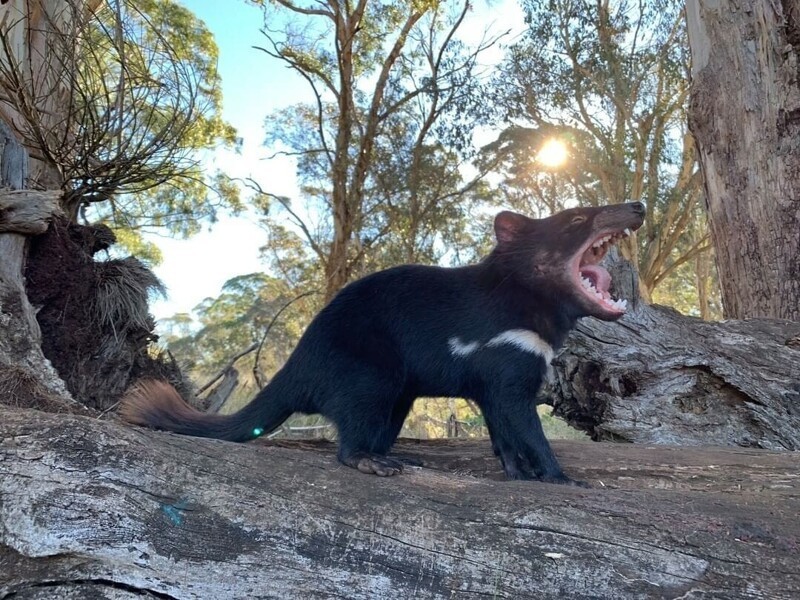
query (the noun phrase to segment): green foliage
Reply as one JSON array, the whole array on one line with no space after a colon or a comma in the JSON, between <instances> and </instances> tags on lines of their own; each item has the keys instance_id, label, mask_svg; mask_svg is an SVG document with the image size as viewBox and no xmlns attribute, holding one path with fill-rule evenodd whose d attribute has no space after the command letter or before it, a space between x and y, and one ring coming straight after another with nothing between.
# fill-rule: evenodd
<instances>
[{"instance_id":1,"label":"green foliage","mask_svg":"<svg viewBox=\"0 0 800 600\"><path fill-rule=\"evenodd\" d=\"M270 56L285 63L309 83L315 103L291 106L266 119L266 146L296 158L301 197L271 203L265 224L270 228L288 220L292 226L278 237L292 231L305 245L325 283L328 297L349 279L400 262L439 262L453 241L468 241L471 210L487 192L488 186L480 181L483 171L470 178L465 176L472 130L463 117L464 102L478 87L477 56L495 40L470 50L455 38L466 10L466 3L375 1L366 2L362 15L350 3L334 2L325 5L276 3L266 10L266 21L283 23L282 27L265 29L268 46L262 49ZM346 20L346 32L333 26L339 17Z\"/></svg>"},{"instance_id":2,"label":"green foliage","mask_svg":"<svg viewBox=\"0 0 800 600\"><path fill-rule=\"evenodd\" d=\"M221 147L235 148L240 143L232 126L222 120L220 79L216 69L218 49L210 31L195 15L174 0L115 0L103 4L80 28L75 39L62 41L75 47L75 61L72 82L69 128L78 132L75 144L52 149L50 156L64 175L66 212L77 218L79 206L87 220L103 222L124 233L118 236L131 248L146 248L153 262L158 255L145 245L138 230L144 227L159 227L180 235L196 233L202 220L213 220L219 207L241 208L237 188L220 173L207 177L200 162L204 152Z\"/></svg>"},{"instance_id":3,"label":"green foliage","mask_svg":"<svg viewBox=\"0 0 800 600\"><path fill-rule=\"evenodd\" d=\"M685 261L708 248L706 233L695 235L705 224L699 202L702 193L693 142L687 130L688 55L682 3L670 0L644 3L621 0L605 3L578 3L567 0L529 0L524 3L528 32L509 51L496 82L495 105L486 98L483 119L507 127L498 140L485 148L485 157L499 161L503 178L499 188L508 203L529 213L550 213L573 203L596 205L636 200L647 203L649 217L634 243L622 247L624 254L638 263L645 297ZM569 160L561 167L550 167L534 159L539 148L549 138L561 139L569 149Z\"/></svg>"},{"instance_id":4,"label":"green foliage","mask_svg":"<svg viewBox=\"0 0 800 600\"><path fill-rule=\"evenodd\" d=\"M114 251L122 255L126 255L135 256L145 264L151 266L160 264L163 259L163 255L161 250L156 244L144 239L138 232L125 228L117 228L114 232L116 238L116 242L113 247Z\"/></svg>"},{"instance_id":5,"label":"green foliage","mask_svg":"<svg viewBox=\"0 0 800 600\"><path fill-rule=\"evenodd\" d=\"M256 366L265 379L269 379L284 363L293 349L312 313L320 307L312 295L292 303L272 325L265 340L266 330L278 312L297 296L284 280L257 273L236 277L226 282L218 298L208 298L195 308L196 320L184 313L163 321L160 328L167 332L162 338L173 354L180 357L186 371L199 383L204 383L216 374L235 356L256 343L264 342L259 354L259 364L255 365L255 351L248 354L236 362L243 384L237 392L240 399L248 399L258 388L252 371Z\"/></svg>"}]
</instances>

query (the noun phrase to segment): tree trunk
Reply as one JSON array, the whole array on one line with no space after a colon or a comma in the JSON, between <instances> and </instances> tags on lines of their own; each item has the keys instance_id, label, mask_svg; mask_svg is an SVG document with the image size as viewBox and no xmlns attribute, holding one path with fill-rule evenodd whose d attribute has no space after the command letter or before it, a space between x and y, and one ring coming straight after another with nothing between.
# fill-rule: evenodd
<instances>
[{"instance_id":1,"label":"tree trunk","mask_svg":"<svg viewBox=\"0 0 800 600\"><path fill-rule=\"evenodd\" d=\"M63 75L64 57L55 54L49 46L53 40L64 36L81 10L93 11L100 4L99 0L9 0L0 4L0 26L7 41L8 49L0 49L0 61L7 63L13 62L20 77L18 81L9 82L15 89L2 91L15 95L24 94L24 101L17 97L13 101L0 103L0 118L9 125L31 156L29 174L30 185L50 189L60 188L64 183L63 177L56 165L46 156L40 143L42 134L55 139L64 134L65 110L69 103L66 99L69 93ZM35 131L30 122L32 117L38 124L39 132ZM28 111L27 115L20 112L19 105L24 105Z\"/></svg>"},{"instance_id":2,"label":"tree trunk","mask_svg":"<svg viewBox=\"0 0 800 600\"><path fill-rule=\"evenodd\" d=\"M702 252L694 260L695 287L696 286L700 316L704 320L711 320L711 315L709 292L709 285L710 273L713 266L708 252Z\"/></svg>"},{"instance_id":3,"label":"tree trunk","mask_svg":"<svg viewBox=\"0 0 800 600\"><path fill-rule=\"evenodd\" d=\"M690 107L690 126L698 146L719 273L725 314L731 318L767 317L800 320L800 127L800 93L798 75L800 43L800 8L795 0L746 0L735 2L728 0L688 0L686 11L692 58L692 91Z\"/></svg>"},{"instance_id":4,"label":"tree trunk","mask_svg":"<svg viewBox=\"0 0 800 600\"><path fill-rule=\"evenodd\" d=\"M41 332L36 319L36 312L28 300L24 284L23 273L26 257L28 235L42 232L54 215L58 213L57 198L60 192L16 192L2 191L0 195L0 401L7 404L30 406L52 405L63 410L64 404L75 405L62 381L41 351ZM27 154L4 123L0 122L0 188L19 190L25 185L27 174Z\"/></svg>"},{"instance_id":5,"label":"tree trunk","mask_svg":"<svg viewBox=\"0 0 800 600\"><path fill-rule=\"evenodd\" d=\"M240 445L147 431L96 419L0 409L0 597L31 598L320 598L747 598L790 599L800 587L799 461L791 454L752 450L653 448L582 442L553 443L567 473L590 482L591 489L504 480L488 441L400 442L398 451L423 463L392 479L378 479L338 465L330 442Z\"/></svg>"}]
</instances>

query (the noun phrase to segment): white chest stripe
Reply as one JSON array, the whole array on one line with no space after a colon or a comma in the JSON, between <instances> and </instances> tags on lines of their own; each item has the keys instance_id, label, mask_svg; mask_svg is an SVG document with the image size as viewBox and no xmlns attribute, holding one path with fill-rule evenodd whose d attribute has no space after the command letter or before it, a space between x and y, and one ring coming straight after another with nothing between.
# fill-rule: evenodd
<instances>
[{"instance_id":1,"label":"white chest stripe","mask_svg":"<svg viewBox=\"0 0 800 600\"><path fill-rule=\"evenodd\" d=\"M523 329L507 330L499 334L486 343L486 347L498 346L504 344L510 344L515 346L524 351L533 353L544 358L548 365L554 357L553 348L536 333L532 331Z\"/></svg>"},{"instance_id":2,"label":"white chest stripe","mask_svg":"<svg viewBox=\"0 0 800 600\"><path fill-rule=\"evenodd\" d=\"M535 332L523 329L516 329L503 332L497 335L484 344L484 347L494 347L506 344L513 345L523 351L532 353L542 357L548 365L552 361L554 354L553 348ZM448 343L452 354L456 356L465 357L478 350L481 346L477 341L465 344L457 337L452 337Z\"/></svg>"},{"instance_id":3,"label":"white chest stripe","mask_svg":"<svg viewBox=\"0 0 800 600\"><path fill-rule=\"evenodd\" d=\"M450 339L448 343L453 355L465 357L477 350L480 345L478 342L472 342L468 344L463 344L459 338L455 337Z\"/></svg>"}]
</instances>

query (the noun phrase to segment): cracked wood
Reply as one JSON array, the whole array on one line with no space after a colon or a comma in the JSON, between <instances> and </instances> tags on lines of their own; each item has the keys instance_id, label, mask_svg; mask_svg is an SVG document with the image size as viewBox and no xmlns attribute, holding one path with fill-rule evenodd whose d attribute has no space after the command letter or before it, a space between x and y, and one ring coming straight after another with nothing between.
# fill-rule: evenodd
<instances>
[{"instance_id":1,"label":"cracked wood","mask_svg":"<svg viewBox=\"0 0 800 600\"><path fill-rule=\"evenodd\" d=\"M401 441L397 452L424 464L390 480L364 475L335 463L333 443L276 442L241 445L140 430L89 418L0 408L0 597L41 598L44 584L79 598L74 588L109 599L151 595L160 598L580 598L661 597L789 598L800 587L798 465L793 454L741 449L647 448L624 445L555 442L553 446L568 474L592 483L589 489L504 480L487 441L454 443Z\"/></svg>"}]
</instances>

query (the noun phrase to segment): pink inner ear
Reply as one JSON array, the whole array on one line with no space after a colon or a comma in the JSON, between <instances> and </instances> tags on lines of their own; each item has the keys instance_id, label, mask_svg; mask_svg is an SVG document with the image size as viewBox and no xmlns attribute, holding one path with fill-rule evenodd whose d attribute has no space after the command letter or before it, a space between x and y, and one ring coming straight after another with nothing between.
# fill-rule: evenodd
<instances>
[{"instance_id":1,"label":"pink inner ear","mask_svg":"<svg viewBox=\"0 0 800 600\"><path fill-rule=\"evenodd\" d=\"M496 236L498 243L507 243L513 241L523 230L528 218L522 215L509 211L503 211L496 216L494 224Z\"/></svg>"}]
</instances>

